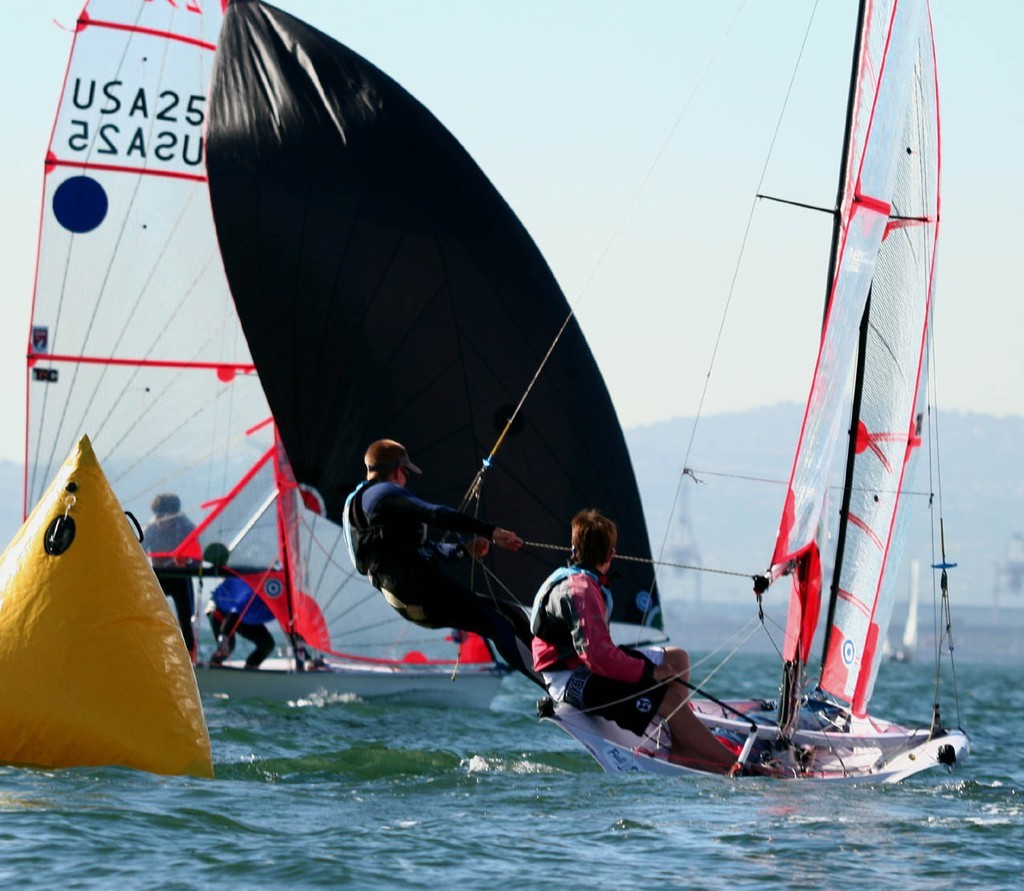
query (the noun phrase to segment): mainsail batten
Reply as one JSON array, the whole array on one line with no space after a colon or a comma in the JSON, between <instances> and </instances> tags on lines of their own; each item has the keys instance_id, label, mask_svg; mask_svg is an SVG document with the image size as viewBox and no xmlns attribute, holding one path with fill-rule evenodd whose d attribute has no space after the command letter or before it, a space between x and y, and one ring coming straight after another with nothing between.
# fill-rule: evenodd
<instances>
[{"instance_id":1,"label":"mainsail batten","mask_svg":"<svg viewBox=\"0 0 1024 891\"><path fill-rule=\"evenodd\" d=\"M206 182L206 177L202 175L176 171L161 171L149 170L143 167L137 167L126 165L118 165L76 161L54 158L47 161L47 165L51 167L72 167L78 169L105 172L136 174L140 176L167 177L165 178L179 179L202 183Z\"/></svg>"},{"instance_id":2,"label":"mainsail batten","mask_svg":"<svg viewBox=\"0 0 1024 891\"><path fill-rule=\"evenodd\" d=\"M216 44L202 39L173 31L151 28L114 21L102 20L84 14L78 21L79 30L89 27L105 28L150 36L166 40L177 41L211 51L215 51ZM202 15L202 11L197 7L185 6L186 11Z\"/></svg>"},{"instance_id":3,"label":"mainsail batten","mask_svg":"<svg viewBox=\"0 0 1024 891\"><path fill-rule=\"evenodd\" d=\"M255 371L255 366L250 363L228 362L208 362L123 358L108 356L84 355L40 354L36 353L29 356L29 362L33 365L42 359L49 363L91 364L117 366L127 366L141 368L169 368L213 371L222 376L233 376L237 374L247 374Z\"/></svg>"}]
</instances>

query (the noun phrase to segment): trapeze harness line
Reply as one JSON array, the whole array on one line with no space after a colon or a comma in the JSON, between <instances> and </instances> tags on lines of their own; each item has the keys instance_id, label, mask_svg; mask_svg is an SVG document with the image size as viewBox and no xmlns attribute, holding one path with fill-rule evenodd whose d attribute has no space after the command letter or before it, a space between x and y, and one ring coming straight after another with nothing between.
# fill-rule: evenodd
<instances>
[{"instance_id":1,"label":"trapeze harness line","mask_svg":"<svg viewBox=\"0 0 1024 891\"><path fill-rule=\"evenodd\" d=\"M343 530L349 557L356 572L367 577L373 586L379 590L389 605L405 618L415 623L425 623L427 619L426 614L421 606L407 604L379 583L366 559L365 548L370 542L382 540L382 530L378 527L370 525L362 506L362 495L369 486L379 483L381 480L364 480L347 496L343 513Z\"/></svg>"}]
</instances>

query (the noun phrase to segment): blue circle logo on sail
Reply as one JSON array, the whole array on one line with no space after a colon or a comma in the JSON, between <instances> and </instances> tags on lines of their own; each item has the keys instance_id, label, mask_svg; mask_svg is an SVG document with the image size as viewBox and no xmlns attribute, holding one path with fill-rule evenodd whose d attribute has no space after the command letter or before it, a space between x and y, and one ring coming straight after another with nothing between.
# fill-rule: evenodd
<instances>
[{"instance_id":1,"label":"blue circle logo on sail","mask_svg":"<svg viewBox=\"0 0 1024 891\"><path fill-rule=\"evenodd\" d=\"M848 639L843 642L842 649L842 657L845 664L849 665L853 664L856 653L856 649L854 643Z\"/></svg>"},{"instance_id":2,"label":"blue circle logo on sail","mask_svg":"<svg viewBox=\"0 0 1024 891\"><path fill-rule=\"evenodd\" d=\"M636 608L642 613L647 613L651 605L651 596L649 591L645 590L640 590L636 594L634 600Z\"/></svg>"},{"instance_id":3,"label":"blue circle logo on sail","mask_svg":"<svg viewBox=\"0 0 1024 891\"><path fill-rule=\"evenodd\" d=\"M263 593L270 598L277 598L282 594L283 588L281 581L276 578L268 578L263 586Z\"/></svg>"},{"instance_id":4,"label":"blue circle logo on sail","mask_svg":"<svg viewBox=\"0 0 1024 891\"><path fill-rule=\"evenodd\" d=\"M78 234L90 232L99 226L106 217L109 204L105 190L95 179L82 175L70 177L58 186L54 194L52 204L54 214L58 221L65 229Z\"/></svg>"}]
</instances>

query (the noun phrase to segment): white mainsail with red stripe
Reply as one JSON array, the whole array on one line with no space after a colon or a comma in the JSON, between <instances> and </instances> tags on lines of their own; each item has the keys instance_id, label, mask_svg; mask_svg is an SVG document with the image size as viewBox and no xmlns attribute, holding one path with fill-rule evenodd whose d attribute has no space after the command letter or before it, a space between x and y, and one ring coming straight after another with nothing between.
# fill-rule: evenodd
<instances>
[{"instance_id":1,"label":"white mainsail with red stripe","mask_svg":"<svg viewBox=\"0 0 1024 891\"><path fill-rule=\"evenodd\" d=\"M217 467L229 476L243 463L230 456L229 442L268 417L267 406L236 316L217 248L206 190L203 142L207 90L221 17L219 4L141 3L92 0L80 15L46 161L38 261L28 356L28 425L26 441L26 509L35 502L69 445L88 431L122 502L139 511L153 494L170 489L189 505L212 490L197 481L197 467Z\"/></svg>"}]
</instances>

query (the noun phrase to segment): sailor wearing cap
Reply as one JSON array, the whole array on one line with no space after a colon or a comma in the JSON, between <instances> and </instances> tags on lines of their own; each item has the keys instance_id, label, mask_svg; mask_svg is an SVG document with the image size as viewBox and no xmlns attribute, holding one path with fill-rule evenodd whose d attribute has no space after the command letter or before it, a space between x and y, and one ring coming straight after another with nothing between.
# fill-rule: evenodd
<instances>
[{"instance_id":1,"label":"sailor wearing cap","mask_svg":"<svg viewBox=\"0 0 1024 891\"><path fill-rule=\"evenodd\" d=\"M432 504L414 496L406 487L410 476L423 473L400 442L383 438L369 445L364 457L368 477L347 498L344 513L344 526L353 565L370 579L393 608L410 621L429 628L452 627L474 632L491 639L506 662L542 686L543 682L533 669L528 614L522 606L484 599L442 573L439 564L461 558L466 553L475 558L484 556L492 544L515 552L523 546L523 540L513 532L482 521L447 506ZM427 537L430 528L471 536L466 542L433 542Z\"/></svg>"}]
</instances>

